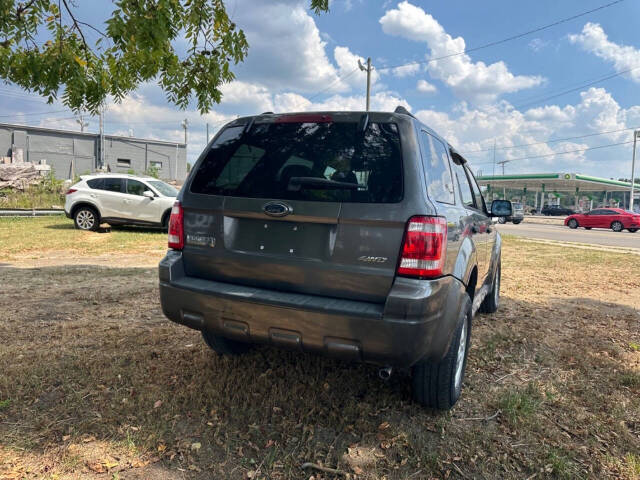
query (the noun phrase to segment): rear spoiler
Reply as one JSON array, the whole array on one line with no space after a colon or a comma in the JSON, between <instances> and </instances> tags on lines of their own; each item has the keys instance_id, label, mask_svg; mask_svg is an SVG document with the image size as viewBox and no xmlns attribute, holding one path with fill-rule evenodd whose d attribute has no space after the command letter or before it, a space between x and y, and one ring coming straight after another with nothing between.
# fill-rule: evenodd
<instances>
[{"instance_id":1,"label":"rear spoiler","mask_svg":"<svg viewBox=\"0 0 640 480\"><path fill-rule=\"evenodd\" d=\"M454 162L459 165L464 165L462 164L468 163L466 159L459 154L453 147L449 146L450 154Z\"/></svg>"}]
</instances>

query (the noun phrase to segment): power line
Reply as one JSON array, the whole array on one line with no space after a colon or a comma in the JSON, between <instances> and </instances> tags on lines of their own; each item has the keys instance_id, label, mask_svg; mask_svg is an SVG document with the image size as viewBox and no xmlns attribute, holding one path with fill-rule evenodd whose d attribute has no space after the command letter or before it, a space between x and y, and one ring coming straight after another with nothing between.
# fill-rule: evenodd
<instances>
[{"instance_id":1,"label":"power line","mask_svg":"<svg viewBox=\"0 0 640 480\"><path fill-rule=\"evenodd\" d=\"M357 67L347 74L343 76L339 76L325 88L319 91L306 100L311 101L330 89L336 84L342 80L345 80L351 76L359 70L359 68ZM622 1L624 0L619 0Z\"/></svg>"},{"instance_id":2,"label":"power line","mask_svg":"<svg viewBox=\"0 0 640 480\"><path fill-rule=\"evenodd\" d=\"M638 69L640 66L637 66L632 68L612 74L579 86L574 88L569 89L549 96L539 98L514 107L517 110L533 105L544 102L551 99L559 97L572 92L577 91L582 89L602 82L622 75Z\"/></svg>"},{"instance_id":3,"label":"power line","mask_svg":"<svg viewBox=\"0 0 640 480\"><path fill-rule=\"evenodd\" d=\"M469 151L464 151L460 153L466 154L486 152L498 150L506 150L513 149L558 142L568 140L572 140L585 138L613 133L615 133L632 130L636 130L640 127L630 127L628 128L618 129L616 130L604 131L588 134L577 136L553 139L545 141L536 142L532 143L515 145L511 146L495 147L488 148Z\"/></svg>"},{"instance_id":4,"label":"power line","mask_svg":"<svg viewBox=\"0 0 640 480\"><path fill-rule=\"evenodd\" d=\"M515 35L506 38L468 49L462 51L449 54L439 57L426 60L416 61L390 66L385 66L378 68L378 71L392 69L400 67L418 64L426 64L440 60L457 56L495 46L533 34L579 18L623 2L625 0L616 0L587 11L564 18L552 23Z\"/></svg>"},{"instance_id":5,"label":"power line","mask_svg":"<svg viewBox=\"0 0 640 480\"><path fill-rule=\"evenodd\" d=\"M552 153L533 156L521 157L513 159L508 159L503 162L508 163L515 161L527 160L541 158L549 157L559 155L582 152L599 149L606 148L634 143L632 139L631 141L622 142L603 145L581 149L559 152ZM474 166L479 165L487 165L493 162L484 162L482 163L474 163Z\"/></svg>"},{"instance_id":6,"label":"power line","mask_svg":"<svg viewBox=\"0 0 640 480\"><path fill-rule=\"evenodd\" d=\"M68 109L53 111L45 112L41 112L19 113L15 113L7 115L0 115L0 118L12 117L23 116L29 116L46 115L60 113L67 113L71 112L72 114L72 111Z\"/></svg>"}]
</instances>

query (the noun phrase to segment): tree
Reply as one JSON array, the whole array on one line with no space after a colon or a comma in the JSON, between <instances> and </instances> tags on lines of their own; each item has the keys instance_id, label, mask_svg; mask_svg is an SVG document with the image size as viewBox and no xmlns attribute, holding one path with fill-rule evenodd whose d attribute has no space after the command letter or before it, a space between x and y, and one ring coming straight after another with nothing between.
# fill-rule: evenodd
<instances>
[{"instance_id":1,"label":"tree","mask_svg":"<svg viewBox=\"0 0 640 480\"><path fill-rule=\"evenodd\" d=\"M0 78L43 96L51 103L60 95L63 104L74 110L86 110L95 114L109 94L118 102L144 82L156 79L170 102L183 109L195 98L199 110L204 113L223 98L219 87L235 78L231 68L245 59L249 46L243 31L228 17L223 0L116 0L112 14L103 26L89 24L78 18L78 8L73 0L0 0ZM317 14L329 9L329 0L310 0L310 7ZM188 46L185 53L178 52L177 43L184 38ZM90 42L89 30L97 35L97 41Z\"/></svg>"}]
</instances>

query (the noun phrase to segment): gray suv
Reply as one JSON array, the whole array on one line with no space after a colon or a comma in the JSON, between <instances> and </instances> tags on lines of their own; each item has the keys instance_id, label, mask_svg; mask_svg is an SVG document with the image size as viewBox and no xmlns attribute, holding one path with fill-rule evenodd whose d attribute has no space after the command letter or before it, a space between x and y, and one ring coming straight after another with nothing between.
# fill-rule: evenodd
<instances>
[{"instance_id":1,"label":"gray suv","mask_svg":"<svg viewBox=\"0 0 640 480\"><path fill-rule=\"evenodd\" d=\"M169 229L169 251L159 265L160 293L163 311L170 320L201 331L206 343L219 354L240 354L257 342L379 365L381 377L388 377L394 367L411 368L414 398L423 405L440 409L452 408L460 396L470 338L472 317L476 311L495 312L499 303L501 241L490 217L511 215L511 202L496 200L488 212L479 188L464 158L435 133L400 106L395 112L341 112L266 114L234 120L223 128L202 153L172 208Z\"/></svg>"}]
</instances>

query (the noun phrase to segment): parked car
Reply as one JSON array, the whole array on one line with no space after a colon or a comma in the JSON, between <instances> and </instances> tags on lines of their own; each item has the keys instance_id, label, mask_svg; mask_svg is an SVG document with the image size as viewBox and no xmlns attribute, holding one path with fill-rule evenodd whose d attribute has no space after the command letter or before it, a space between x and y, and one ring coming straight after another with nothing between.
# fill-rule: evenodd
<instances>
[{"instance_id":1,"label":"parked car","mask_svg":"<svg viewBox=\"0 0 640 480\"><path fill-rule=\"evenodd\" d=\"M545 205L541 210L541 215L552 216L560 216L571 215L575 213L574 210L557 205Z\"/></svg>"},{"instance_id":2,"label":"parked car","mask_svg":"<svg viewBox=\"0 0 640 480\"><path fill-rule=\"evenodd\" d=\"M522 222L524 218L524 209L522 204L517 202L512 202L512 215L507 217L499 217L498 222L502 224L509 222L511 222L516 225Z\"/></svg>"},{"instance_id":3,"label":"parked car","mask_svg":"<svg viewBox=\"0 0 640 480\"><path fill-rule=\"evenodd\" d=\"M160 180L150 177L139 177L131 175L100 174L81 177L81 181L75 184L66 192L65 207L65 215L74 220L76 228L83 230L96 230L102 222L112 225L135 225L167 227L170 213L178 192L174 187Z\"/></svg>"},{"instance_id":4,"label":"parked car","mask_svg":"<svg viewBox=\"0 0 640 480\"><path fill-rule=\"evenodd\" d=\"M464 158L435 133L399 106L394 113L336 112L293 114L267 114L237 119L226 125L201 155L172 208L169 229L169 251L159 266L160 297L164 313L170 320L201 331L206 343L219 354L245 353L251 343L264 343L380 365L379 375L386 379L395 367L412 367L413 398L424 405L444 410L454 406L460 395L470 341L473 314L479 311L494 313L499 305L501 241L490 217L512 215L510 201L494 201L489 212L479 188Z\"/></svg>"},{"instance_id":5,"label":"parked car","mask_svg":"<svg viewBox=\"0 0 640 480\"><path fill-rule=\"evenodd\" d=\"M617 233L625 229L634 234L640 227L640 214L633 213L629 211L617 208L599 208L583 214L576 214L568 216L563 223L570 228L574 229L579 227L583 227L587 229L596 228L602 228L611 229Z\"/></svg>"}]
</instances>

